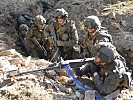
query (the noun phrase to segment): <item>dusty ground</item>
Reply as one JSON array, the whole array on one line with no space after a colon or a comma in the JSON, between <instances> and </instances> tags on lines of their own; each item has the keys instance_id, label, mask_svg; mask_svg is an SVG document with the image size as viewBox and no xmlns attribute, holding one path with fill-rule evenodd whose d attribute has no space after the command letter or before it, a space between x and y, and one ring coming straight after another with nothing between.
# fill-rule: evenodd
<instances>
[{"instance_id":1,"label":"dusty ground","mask_svg":"<svg viewBox=\"0 0 133 100\"><path fill-rule=\"evenodd\" d=\"M15 69L19 67L21 69L25 70L31 68L35 68L41 66L48 65L46 64L50 63L42 59L35 59L28 57L24 57L20 54L14 50L10 50L12 51L1 52L0 55L0 99L3 100L44 100L83 100L84 96L85 93L83 91L79 90L74 86L69 78L65 75L64 74L66 73L60 73L63 71L53 71L53 70L49 72L52 77L48 77L44 72L33 73L31 74L27 74L23 76L15 77L10 78L12 79L6 79L5 74L7 71ZM79 21L82 21L83 18L89 15L95 15L99 16L103 26L106 26L109 31L109 33L113 36L114 44L117 48L120 53L126 58L127 62L129 68L133 69L133 1L131 0L119 0L121 1L115 0L49 0L50 3L54 5L55 8L63 7L69 13L69 17L73 19L73 20L77 22L76 25L79 30ZM39 0L0 0L0 51L6 50L9 49L16 48L15 40L16 38L16 33L14 28L14 24L8 22L9 11L23 12L28 13L34 17L34 16L38 14L42 14L42 7L38 4L35 3ZM119 96L118 96L117 100L132 100L133 98L133 91L127 90L123 90ZM53 79L55 81L59 88L62 92L57 92L57 91L49 79ZM70 82L71 86L67 84L69 84ZM81 35L80 32L79 35ZM124 2L119 2L122 1Z\"/></svg>"}]
</instances>

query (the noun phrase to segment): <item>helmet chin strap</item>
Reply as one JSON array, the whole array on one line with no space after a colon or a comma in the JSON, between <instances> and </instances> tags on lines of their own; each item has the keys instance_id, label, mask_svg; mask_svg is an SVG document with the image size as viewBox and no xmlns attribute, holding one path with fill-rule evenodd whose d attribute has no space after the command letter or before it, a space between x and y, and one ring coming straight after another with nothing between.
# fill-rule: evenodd
<instances>
[{"instance_id":1,"label":"helmet chin strap","mask_svg":"<svg viewBox=\"0 0 133 100\"><path fill-rule=\"evenodd\" d=\"M96 31L92 32L89 32L89 34L91 38L95 37Z\"/></svg>"}]
</instances>

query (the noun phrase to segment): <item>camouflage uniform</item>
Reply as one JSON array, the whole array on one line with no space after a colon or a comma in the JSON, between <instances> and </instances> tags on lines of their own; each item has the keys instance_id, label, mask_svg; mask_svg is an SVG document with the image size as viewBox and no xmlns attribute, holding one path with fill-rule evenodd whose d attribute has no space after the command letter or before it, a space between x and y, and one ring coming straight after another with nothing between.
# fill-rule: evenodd
<instances>
[{"instance_id":1,"label":"camouflage uniform","mask_svg":"<svg viewBox=\"0 0 133 100\"><path fill-rule=\"evenodd\" d=\"M22 14L14 12L10 12L9 15L11 16L10 19L11 17L10 21L14 22L12 23L17 22L15 24L15 28L17 32L18 36L16 42L16 46L19 47L20 47L20 50L21 48L23 54L27 56L28 55L30 54L28 53L25 54L26 51L27 53L27 50L25 50L24 41L25 35L30 27L33 25L33 20L31 16L27 14Z\"/></svg>"},{"instance_id":2,"label":"camouflage uniform","mask_svg":"<svg viewBox=\"0 0 133 100\"><path fill-rule=\"evenodd\" d=\"M96 44L100 42L112 42L112 38L110 34L108 34L107 30L102 29L98 31L97 30L95 37L92 37L88 35L90 34L86 34L82 37L84 37L83 44L84 48L85 48L89 51L90 51L92 47Z\"/></svg>"},{"instance_id":3,"label":"camouflage uniform","mask_svg":"<svg viewBox=\"0 0 133 100\"><path fill-rule=\"evenodd\" d=\"M98 63L94 62L92 65L92 63L87 65L86 69L88 69L88 70L92 75L93 80L99 93L104 94L108 94L116 90L117 88L122 87L129 87L131 82L131 73L126 66L125 59L119 54L118 53L116 50L116 48L110 43L102 42L100 43L99 43L95 46L93 47L92 52L92 53L95 57L97 56L102 60ZM97 72L98 74L94 76L94 73ZM105 63L106 64L101 64L101 63ZM91 70L89 69L90 67L91 69Z\"/></svg>"},{"instance_id":4,"label":"camouflage uniform","mask_svg":"<svg viewBox=\"0 0 133 100\"><path fill-rule=\"evenodd\" d=\"M57 45L59 49L60 56L66 59L70 59L73 58L73 54L74 50L73 51L73 46L75 46L78 41L78 37L77 30L75 26L75 22L70 20L65 20L65 24L63 25L61 25L57 22L53 22L51 26L50 24L46 31L47 34L50 34L47 36L51 36L53 39L54 34L52 32L52 28L49 27L54 27L56 38ZM58 9L61 10L63 9Z\"/></svg>"},{"instance_id":5,"label":"camouflage uniform","mask_svg":"<svg viewBox=\"0 0 133 100\"><path fill-rule=\"evenodd\" d=\"M93 16L88 16L83 22L84 27L88 28L88 27L96 29L95 31L95 35L92 36L88 33L90 32L88 32L84 29L83 29L81 34L83 34L80 40L81 45L82 44L84 51L85 54L86 52L86 56L89 57L91 56L90 52L92 47L96 44L100 42L112 42L112 36L109 34L108 33L107 29L103 27L101 27L101 24L98 18L99 17ZM88 52L88 56L87 54Z\"/></svg>"},{"instance_id":6,"label":"camouflage uniform","mask_svg":"<svg viewBox=\"0 0 133 100\"><path fill-rule=\"evenodd\" d=\"M26 56L28 56L30 54L26 48L24 43L24 39L29 29L29 27L25 24L21 24L19 28L19 33L18 37L16 41L16 44L19 48L20 46L21 51L20 52L22 51L22 54Z\"/></svg>"},{"instance_id":7,"label":"camouflage uniform","mask_svg":"<svg viewBox=\"0 0 133 100\"><path fill-rule=\"evenodd\" d=\"M41 29L40 30L37 26L37 24L42 24L40 23L36 23L35 21L35 25L33 25L27 33L25 40L25 44L28 49L31 53L31 56L36 57L43 58L47 59L46 55L44 55L44 52L42 48L43 46L46 50L47 48L46 49L48 42L46 38L44 32L45 34L45 27L44 27ZM42 20L45 20L43 16L39 15L35 17L42 16L40 17L44 19ZM42 23L43 24L47 23L46 22L46 21Z\"/></svg>"},{"instance_id":8,"label":"camouflage uniform","mask_svg":"<svg viewBox=\"0 0 133 100\"><path fill-rule=\"evenodd\" d=\"M129 87L131 84L131 73L126 66L126 63L124 58L119 54L118 53L114 47L110 43L106 43L102 42L104 43L100 43L93 48L95 49L91 52L95 55L93 56L97 56L102 60L100 61L107 63L104 65L99 64L98 66L99 70L98 72L99 74L93 77L94 82L98 90L99 91L104 94L108 94L112 92L118 88L119 87ZM96 52L93 52L94 51Z\"/></svg>"}]
</instances>

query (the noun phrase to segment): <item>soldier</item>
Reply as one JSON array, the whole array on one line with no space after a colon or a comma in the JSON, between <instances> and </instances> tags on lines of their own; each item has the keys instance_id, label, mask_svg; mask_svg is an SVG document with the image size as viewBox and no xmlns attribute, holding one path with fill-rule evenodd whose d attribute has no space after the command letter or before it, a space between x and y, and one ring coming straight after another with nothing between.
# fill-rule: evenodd
<instances>
[{"instance_id":1,"label":"soldier","mask_svg":"<svg viewBox=\"0 0 133 100\"><path fill-rule=\"evenodd\" d=\"M83 38L81 38L80 42L82 43L83 49L83 53L84 57L89 57L91 56L90 51L93 45L97 44L98 43L103 41L106 42L112 42L112 38L110 34L109 35L107 30L108 29L106 29L102 27L101 28L101 23L98 17L96 16L95 16L91 15L93 16L88 16L88 17L84 19L82 27L83 27L81 31L84 33Z\"/></svg>"},{"instance_id":2,"label":"soldier","mask_svg":"<svg viewBox=\"0 0 133 100\"><path fill-rule=\"evenodd\" d=\"M27 48L31 53L31 56L40 58L44 58L46 59L47 54L45 53L47 53L46 49L46 45L48 41L46 39L44 32L44 30L46 26L46 21L44 17L40 15L37 15L34 20L34 24L29 30L27 33L25 40L25 44Z\"/></svg>"},{"instance_id":3,"label":"soldier","mask_svg":"<svg viewBox=\"0 0 133 100\"><path fill-rule=\"evenodd\" d=\"M95 59L94 63L88 64L88 67L86 71L85 73L82 73L82 75L85 74L87 74L87 70L88 70L89 73L91 73L92 78L99 93L104 94L108 94L116 90L117 88L126 87L128 88L131 84L131 73L126 66L126 63L124 58L117 52L115 47L110 43L105 42L101 42L92 48L91 54L92 53L94 55Z\"/></svg>"},{"instance_id":4,"label":"soldier","mask_svg":"<svg viewBox=\"0 0 133 100\"><path fill-rule=\"evenodd\" d=\"M72 59L74 57L73 53L74 55L74 51L73 47L77 44L75 43L78 43L78 37L77 30L75 26L75 22L71 20L66 19L68 18L68 14L63 8L61 9L56 9L54 13L55 22L51 23L46 30L46 32L48 35L48 39L50 43L51 48L54 47L58 47L59 51L58 50L58 55L57 53L55 59L57 56L57 55L63 57L63 59ZM54 53L53 55L55 55Z\"/></svg>"},{"instance_id":5,"label":"soldier","mask_svg":"<svg viewBox=\"0 0 133 100\"><path fill-rule=\"evenodd\" d=\"M24 39L29 29L29 27L25 24L21 24L19 27L19 35Z\"/></svg>"},{"instance_id":6,"label":"soldier","mask_svg":"<svg viewBox=\"0 0 133 100\"><path fill-rule=\"evenodd\" d=\"M19 28L19 32L18 37L16 41L16 45L21 48L21 49L23 52L23 53L25 56L30 55L30 54L26 48L24 43L24 39L29 29L29 27L25 24L21 24Z\"/></svg>"}]
</instances>

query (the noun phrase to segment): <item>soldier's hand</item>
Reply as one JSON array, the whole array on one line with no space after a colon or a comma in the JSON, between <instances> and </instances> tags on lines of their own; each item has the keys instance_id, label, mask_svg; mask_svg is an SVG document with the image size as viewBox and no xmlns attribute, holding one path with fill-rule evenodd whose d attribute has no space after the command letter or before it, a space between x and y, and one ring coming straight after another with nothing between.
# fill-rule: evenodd
<instances>
[{"instance_id":1,"label":"soldier's hand","mask_svg":"<svg viewBox=\"0 0 133 100\"><path fill-rule=\"evenodd\" d=\"M62 41L58 40L57 41L57 45L60 46L64 46L64 43Z\"/></svg>"},{"instance_id":2,"label":"soldier's hand","mask_svg":"<svg viewBox=\"0 0 133 100\"><path fill-rule=\"evenodd\" d=\"M94 63L92 67L91 65L91 68L92 74L96 72L99 72L99 67L95 64Z\"/></svg>"}]
</instances>

